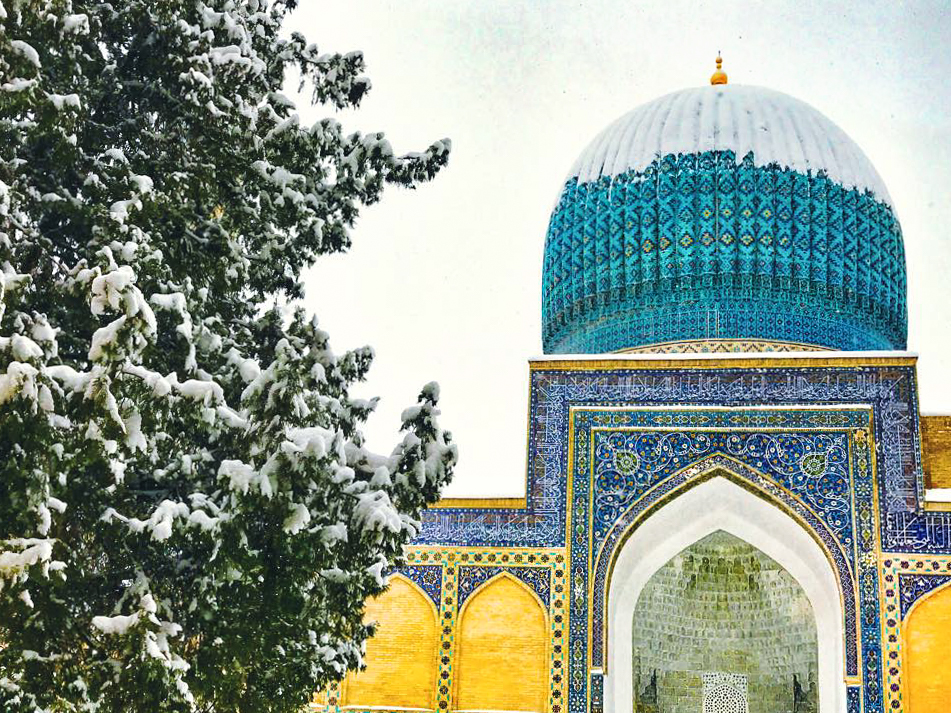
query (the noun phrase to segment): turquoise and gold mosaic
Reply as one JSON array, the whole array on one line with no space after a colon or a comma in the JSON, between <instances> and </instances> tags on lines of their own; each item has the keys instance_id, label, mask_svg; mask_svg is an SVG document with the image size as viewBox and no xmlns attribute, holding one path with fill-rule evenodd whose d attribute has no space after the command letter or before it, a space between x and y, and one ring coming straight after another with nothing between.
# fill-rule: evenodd
<instances>
[{"instance_id":1,"label":"turquoise and gold mosaic","mask_svg":"<svg viewBox=\"0 0 951 713\"><path fill-rule=\"evenodd\" d=\"M756 164L752 153L740 158L731 151L662 156L645 169L583 183L569 179L551 216L544 255L542 300L544 353L596 354L683 340L758 340L814 345L843 350L904 349L907 334L906 271L900 227L890 207L869 193L846 188L824 176Z\"/></svg>"}]
</instances>

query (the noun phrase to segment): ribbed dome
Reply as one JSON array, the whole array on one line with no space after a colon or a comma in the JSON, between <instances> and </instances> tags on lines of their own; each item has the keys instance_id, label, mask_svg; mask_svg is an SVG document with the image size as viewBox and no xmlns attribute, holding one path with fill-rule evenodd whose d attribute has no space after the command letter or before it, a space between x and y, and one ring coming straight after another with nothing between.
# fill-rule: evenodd
<instances>
[{"instance_id":1,"label":"ribbed dome","mask_svg":"<svg viewBox=\"0 0 951 713\"><path fill-rule=\"evenodd\" d=\"M792 97L769 89L739 85L687 89L666 95L639 107L621 117L600 133L575 162L570 175L585 184L604 176L615 176L631 170L641 172L661 156L732 150L738 158L752 152L757 167L775 163L803 173L823 171L829 178L847 188L870 190L880 201L891 202L884 183L864 153L840 128L808 104Z\"/></svg>"},{"instance_id":2,"label":"ribbed dome","mask_svg":"<svg viewBox=\"0 0 951 713\"><path fill-rule=\"evenodd\" d=\"M903 349L906 341L906 282L902 238L885 185L866 156L835 124L807 104L778 92L756 87L721 85L681 91L659 98L623 116L598 135L576 161L551 218L546 245L543 281L543 340L546 353L597 353L624 350L741 350L794 348Z\"/></svg>"}]
</instances>

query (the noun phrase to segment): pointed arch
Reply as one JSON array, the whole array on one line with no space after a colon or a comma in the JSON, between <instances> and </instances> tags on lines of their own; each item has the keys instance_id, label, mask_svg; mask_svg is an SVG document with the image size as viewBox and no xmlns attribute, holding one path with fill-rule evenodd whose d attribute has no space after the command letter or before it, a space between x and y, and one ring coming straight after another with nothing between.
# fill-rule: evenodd
<instances>
[{"instance_id":1,"label":"pointed arch","mask_svg":"<svg viewBox=\"0 0 951 713\"><path fill-rule=\"evenodd\" d=\"M903 650L903 682L909 713L944 713L951 698L951 670L947 665L947 656L951 646L951 581L939 586L913 604L907 614L902 628Z\"/></svg>"},{"instance_id":2,"label":"pointed arch","mask_svg":"<svg viewBox=\"0 0 951 713\"><path fill-rule=\"evenodd\" d=\"M453 711L513 711L545 713L548 706L550 629L546 608L536 593L522 581L505 572L501 572L478 587L468 598L459 613L454 668Z\"/></svg>"},{"instance_id":3,"label":"pointed arch","mask_svg":"<svg viewBox=\"0 0 951 713\"><path fill-rule=\"evenodd\" d=\"M366 642L365 671L350 672L344 681L342 693L342 707L363 709L379 707L434 711L437 670L438 640L437 626L438 614L431 600L415 582L399 573L391 576L388 590L367 602L363 621L378 621L377 633Z\"/></svg>"},{"instance_id":4,"label":"pointed arch","mask_svg":"<svg viewBox=\"0 0 951 713\"><path fill-rule=\"evenodd\" d=\"M677 472L665 482L650 489L626 510L615 523L594 555L593 570L594 584L590 592L592 616L595 623L591 633L591 658L593 667L606 673L608 664L606 650L610 636L606 602L617 557L630 535L652 514L685 492L714 477L725 478L781 512L799 524L826 556L836 578L844 620L845 675L852 681L859 676L858 643L860 632L858 617L858 592L848 555L834 534L813 510L793 493L781 487L762 473L727 455L716 453L701 459Z\"/></svg>"},{"instance_id":5,"label":"pointed arch","mask_svg":"<svg viewBox=\"0 0 951 713\"><path fill-rule=\"evenodd\" d=\"M607 640L607 668L604 685L605 704L607 713L627 713L633 703L632 660L633 622L634 608L646 583L661 567L683 550L708 535L721 530L755 547L783 567L801 586L814 611L819 639L819 708L822 713L842 713L846 710L845 686L843 606L838 579L826 552L804 526L783 509L734 482L722 466L704 480L681 490L679 494L663 502L628 532L613 559L608 582L605 621L610 630Z\"/></svg>"}]
</instances>

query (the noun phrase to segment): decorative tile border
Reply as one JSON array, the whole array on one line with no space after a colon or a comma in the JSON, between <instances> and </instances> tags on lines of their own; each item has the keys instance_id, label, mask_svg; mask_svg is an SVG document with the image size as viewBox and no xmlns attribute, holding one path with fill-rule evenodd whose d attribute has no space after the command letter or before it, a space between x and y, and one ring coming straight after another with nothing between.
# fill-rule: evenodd
<instances>
[{"instance_id":1,"label":"decorative tile border","mask_svg":"<svg viewBox=\"0 0 951 713\"><path fill-rule=\"evenodd\" d=\"M861 713L861 686L848 686L846 690L847 698L847 713Z\"/></svg>"}]
</instances>

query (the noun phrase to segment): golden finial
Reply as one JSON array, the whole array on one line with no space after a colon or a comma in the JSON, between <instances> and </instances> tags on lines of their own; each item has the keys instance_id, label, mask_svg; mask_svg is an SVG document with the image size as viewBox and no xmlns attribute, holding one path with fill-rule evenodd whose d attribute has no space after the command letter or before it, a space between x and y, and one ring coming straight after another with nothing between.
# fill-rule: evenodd
<instances>
[{"instance_id":1,"label":"golden finial","mask_svg":"<svg viewBox=\"0 0 951 713\"><path fill-rule=\"evenodd\" d=\"M712 75L710 79L710 84L713 85L727 84L728 82L727 74L722 69L722 59L719 52L716 61L716 70Z\"/></svg>"}]
</instances>

